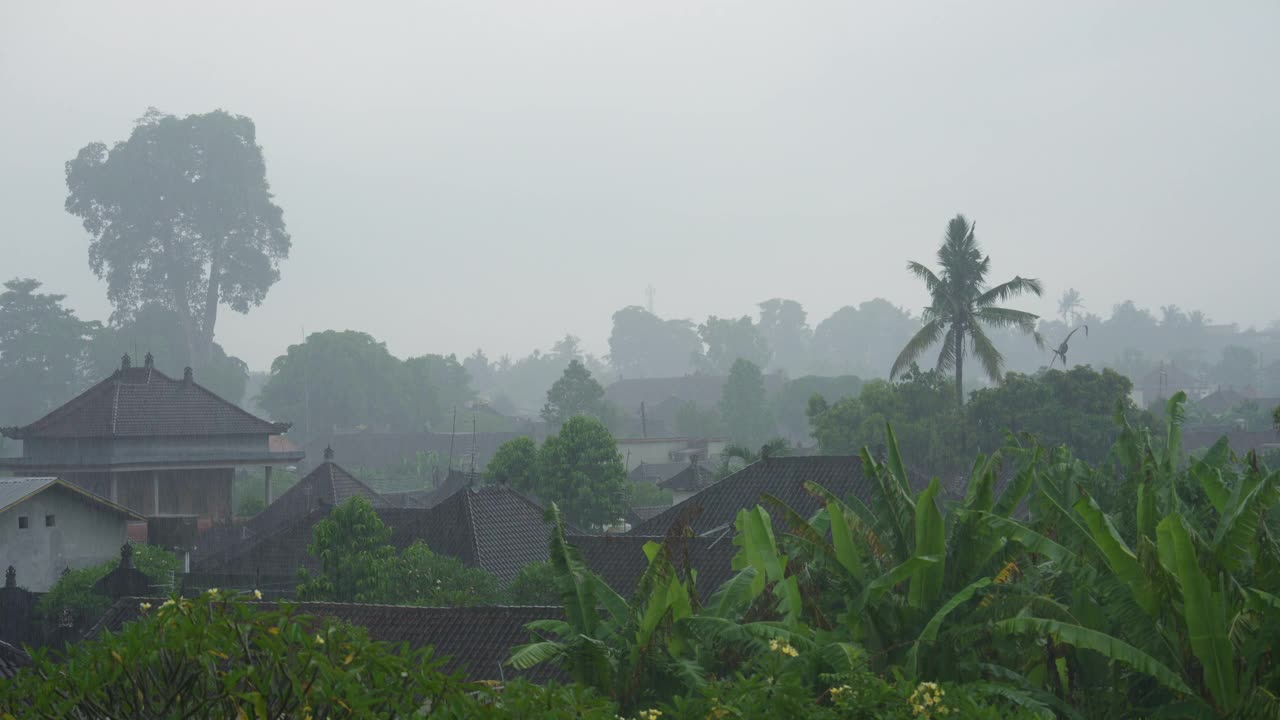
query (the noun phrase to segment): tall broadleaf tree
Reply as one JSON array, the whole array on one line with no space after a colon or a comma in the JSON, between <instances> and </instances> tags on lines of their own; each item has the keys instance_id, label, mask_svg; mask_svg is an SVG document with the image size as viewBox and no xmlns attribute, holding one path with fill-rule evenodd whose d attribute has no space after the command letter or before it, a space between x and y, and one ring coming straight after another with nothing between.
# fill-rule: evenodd
<instances>
[{"instance_id":1,"label":"tall broadleaf tree","mask_svg":"<svg viewBox=\"0 0 1280 720\"><path fill-rule=\"evenodd\" d=\"M927 349L941 341L941 346L936 365L941 372L955 370L957 405L964 405L963 374L965 356L971 351L993 382L999 383L1003 375L1004 358L986 334L984 327L1017 329L1033 337L1038 346L1043 347L1043 340L1036 331L1037 315L996 305L1026 292L1040 297L1043 288L1038 280L1019 276L991 287L986 280L990 267L990 257L982 253L975 236L975 225L959 214L949 222L946 234L937 254L941 272L937 273L918 262L908 262L908 270L924 282L932 300L922 314L924 325L900 352L889 374L893 379L908 369Z\"/></svg>"},{"instance_id":2,"label":"tall broadleaf tree","mask_svg":"<svg viewBox=\"0 0 1280 720\"><path fill-rule=\"evenodd\" d=\"M33 422L70 397L81 384L87 343L100 329L97 323L80 320L73 311L63 306L64 295L38 293L41 283L31 278L16 278L4 283L4 291L0 293L0 422Z\"/></svg>"},{"instance_id":3,"label":"tall broadleaf tree","mask_svg":"<svg viewBox=\"0 0 1280 720\"><path fill-rule=\"evenodd\" d=\"M224 304L241 314L260 304L279 277L279 262L288 256L291 240L268 185L263 154L252 119L222 111L179 117L152 110L138 120L129 138L110 147L98 141L85 146L66 165L67 211L80 219L90 235L89 260L93 272L108 282L108 295L118 319L128 317L146 301L159 301L180 315L192 359L202 361L211 351L219 306Z\"/></svg>"}]
</instances>

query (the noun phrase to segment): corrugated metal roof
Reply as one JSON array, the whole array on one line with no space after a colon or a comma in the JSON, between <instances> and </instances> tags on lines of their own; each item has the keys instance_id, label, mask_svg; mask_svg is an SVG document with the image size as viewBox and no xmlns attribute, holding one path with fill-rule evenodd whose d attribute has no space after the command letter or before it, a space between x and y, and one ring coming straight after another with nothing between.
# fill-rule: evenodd
<instances>
[{"instance_id":1,"label":"corrugated metal roof","mask_svg":"<svg viewBox=\"0 0 1280 720\"><path fill-rule=\"evenodd\" d=\"M56 482L56 478L50 477L42 478L8 478L0 479L0 513L16 504L37 493Z\"/></svg>"},{"instance_id":2,"label":"corrugated metal roof","mask_svg":"<svg viewBox=\"0 0 1280 720\"><path fill-rule=\"evenodd\" d=\"M55 485L65 488L69 491L78 494L87 500L102 506L106 509L121 513L138 520L144 520L144 516L68 482L52 477L42 477L38 478L0 478L0 512L6 511L11 507Z\"/></svg>"}]
</instances>

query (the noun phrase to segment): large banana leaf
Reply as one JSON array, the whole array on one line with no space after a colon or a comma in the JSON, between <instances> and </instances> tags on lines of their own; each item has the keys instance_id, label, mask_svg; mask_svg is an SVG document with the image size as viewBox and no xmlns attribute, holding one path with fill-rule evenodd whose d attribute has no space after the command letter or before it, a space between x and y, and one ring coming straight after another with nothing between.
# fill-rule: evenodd
<instances>
[{"instance_id":1,"label":"large banana leaf","mask_svg":"<svg viewBox=\"0 0 1280 720\"><path fill-rule=\"evenodd\" d=\"M851 608L855 616L870 604L874 604L888 590L911 577L921 569L940 562L941 558L937 556L916 556L908 559L869 583L857 603Z\"/></svg>"},{"instance_id":2,"label":"large banana leaf","mask_svg":"<svg viewBox=\"0 0 1280 720\"><path fill-rule=\"evenodd\" d=\"M1162 469L1167 477L1172 477L1182 456L1182 441L1181 428L1185 419L1185 404L1187 400L1186 392L1180 390L1174 393L1167 402L1166 411L1167 435L1162 460Z\"/></svg>"},{"instance_id":3,"label":"large banana leaf","mask_svg":"<svg viewBox=\"0 0 1280 720\"><path fill-rule=\"evenodd\" d=\"M830 525L830 529L835 556L841 567L858 581L860 585L865 583L865 576L864 559L858 548L849 525L847 516L841 506L835 503L828 503L827 509Z\"/></svg>"},{"instance_id":4,"label":"large banana leaf","mask_svg":"<svg viewBox=\"0 0 1280 720\"><path fill-rule=\"evenodd\" d=\"M727 619L733 619L739 617L747 608L757 595L751 591L757 574L756 567L746 566L721 585L712 595L707 605L702 608L702 614Z\"/></svg>"},{"instance_id":5,"label":"large banana leaf","mask_svg":"<svg viewBox=\"0 0 1280 720\"><path fill-rule=\"evenodd\" d=\"M1209 578L1202 572L1185 522L1180 515L1174 514L1164 519L1158 526L1160 560L1168 567L1173 567L1183 598L1183 614L1193 652L1203 668L1204 681L1219 709L1234 710L1239 700L1238 678L1233 662L1234 654L1230 640L1225 599L1218 593L1213 591Z\"/></svg>"},{"instance_id":6,"label":"large banana leaf","mask_svg":"<svg viewBox=\"0 0 1280 720\"><path fill-rule=\"evenodd\" d=\"M879 518L855 495L851 495L846 502L825 488L808 480L804 485L807 491L819 498L827 505L834 505L842 509L851 534L865 545L872 556L879 557L884 554L885 549L876 530ZM864 456L864 464L870 457Z\"/></svg>"},{"instance_id":7,"label":"large banana leaf","mask_svg":"<svg viewBox=\"0 0 1280 720\"><path fill-rule=\"evenodd\" d=\"M918 497L915 506L915 551L917 555L944 558L946 551L946 528L935 498L940 490L940 484L936 476ZM945 567L943 561L922 567L913 574L907 600L912 607L921 608L932 606L941 594Z\"/></svg>"},{"instance_id":8,"label":"large banana leaf","mask_svg":"<svg viewBox=\"0 0 1280 720\"><path fill-rule=\"evenodd\" d=\"M1006 517L1011 516L1030 490L1034 483L1041 454L1041 449L1037 446L1031 453L1027 464L1020 469L1004 489L992 510L994 514Z\"/></svg>"},{"instance_id":9,"label":"large banana leaf","mask_svg":"<svg viewBox=\"0 0 1280 720\"><path fill-rule=\"evenodd\" d=\"M966 495L962 504L965 509L977 511L990 511L994 505L993 489L994 479L994 473L993 466L998 463L999 454L994 454L989 458L980 453L976 459L966 489Z\"/></svg>"},{"instance_id":10,"label":"large banana leaf","mask_svg":"<svg viewBox=\"0 0 1280 720\"><path fill-rule=\"evenodd\" d=\"M753 579L752 594L757 597L769 582L776 582L782 578L785 565L785 558L779 555L769 515L763 508L758 506L753 508L740 510L735 523L737 530L732 543L741 548L732 561L732 569L741 570L747 567L756 568L756 575Z\"/></svg>"},{"instance_id":11,"label":"large banana leaf","mask_svg":"<svg viewBox=\"0 0 1280 720\"><path fill-rule=\"evenodd\" d=\"M1111 520L1101 510L1091 497L1085 496L1075 503L1074 510L1080 515L1088 529L1093 543L1105 557L1113 572L1129 586L1135 601L1148 615L1155 616L1159 609L1159 599L1143 570L1136 556L1123 540Z\"/></svg>"},{"instance_id":12,"label":"large banana leaf","mask_svg":"<svg viewBox=\"0 0 1280 720\"><path fill-rule=\"evenodd\" d=\"M1229 505L1219 521L1213 542L1215 556L1224 569L1231 573L1241 570L1246 557L1253 554L1260 524L1264 515L1280 498L1277 488L1277 479L1280 473L1272 472L1264 479L1256 483L1239 495L1233 495Z\"/></svg>"},{"instance_id":13,"label":"large banana leaf","mask_svg":"<svg viewBox=\"0 0 1280 720\"><path fill-rule=\"evenodd\" d=\"M1028 552L1043 555L1058 563L1066 563L1074 558L1073 551L1017 521L1004 517L988 513L978 513L978 523L999 535L1017 542L1025 548Z\"/></svg>"},{"instance_id":14,"label":"large banana leaf","mask_svg":"<svg viewBox=\"0 0 1280 720\"><path fill-rule=\"evenodd\" d=\"M962 589L950 598L932 617L918 637L908 655L907 666L914 677L918 677L920 673L918 655L921 648L935 641L942 624L955 609L970 599L974 594L992 583L992 578L983 578L974 582Z\"/></svg>"},{"instance_id":15,"label":"large banana leaf","mask_svg":"<svg viewBox=\"0 0 1280 720\"><path fill-rule=\"evenodd\" d=\"M1150 676L1169 689L1188 695L1195 695L1179 675L1155 658L1116 637L1081 626L1047 619L1030 617L1019 617L1001 621L996 624L998 630L1010 633L1028 633L1040 636L1051 634L1057 637L1059 641L1076 647L1095 651L1110 659Z\"/></svg>"}]
</instances>

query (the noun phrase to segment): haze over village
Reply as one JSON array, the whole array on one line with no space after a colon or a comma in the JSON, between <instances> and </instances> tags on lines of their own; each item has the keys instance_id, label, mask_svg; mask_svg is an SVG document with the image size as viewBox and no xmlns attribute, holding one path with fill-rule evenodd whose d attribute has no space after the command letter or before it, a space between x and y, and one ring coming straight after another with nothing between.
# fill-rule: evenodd
<instances>
[{"instance_id":1,"label":"haze over village","mask_svg":"<svg viewBox=\"0 0 1280 720\"><path fill-rule=\"evenodd\" d=\"M0 315L0 718L729 718L1280 718L1280 315L1266 293L1280 264L1270 200L1280 192L1280 94L1271 91L1280 9L1270 4L895 5L541 4L79 4L60 1L0 9L0 215L7 219Z\"/></svg>"}]
</instances>

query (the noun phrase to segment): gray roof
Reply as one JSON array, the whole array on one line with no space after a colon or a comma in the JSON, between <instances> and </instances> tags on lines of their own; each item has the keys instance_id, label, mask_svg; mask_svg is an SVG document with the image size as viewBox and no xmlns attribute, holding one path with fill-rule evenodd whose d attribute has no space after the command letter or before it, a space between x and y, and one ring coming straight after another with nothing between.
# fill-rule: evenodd
<instances>
[{"instance_id":1,"label":"gray roof","mask_svg":"<svg viewBox=\"0 0 1280 720\"><path fill-rule=\"evenodd\" d=\"M105 509L123 514L134 519L143 520L143 516L75 485L54 477L33 477L29 478L0 478L0 513L21 502L54 486L59 486L77 494L89 502L98 504Z\"/></svg>"}]
</instances>

